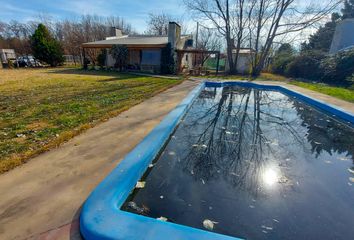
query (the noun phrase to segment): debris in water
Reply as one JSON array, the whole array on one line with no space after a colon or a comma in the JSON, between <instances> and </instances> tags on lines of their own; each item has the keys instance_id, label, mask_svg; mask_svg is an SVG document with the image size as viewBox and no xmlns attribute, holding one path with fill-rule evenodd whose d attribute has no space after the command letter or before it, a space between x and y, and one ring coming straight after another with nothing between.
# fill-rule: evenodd
<instances>
[{"instance_id":1,"label":"debris in water","mask_svg":"<svg viewBox=\"0 0 354 240\"><path fill-rule=\"evenodd\" d=\"M213 209L210 205L209 208L209 210L212 210Z\"/></svg>"},{"instance_id":2,"label":"debris in water","mask_svg":"<svg viewBox=\"0 0 354 240\"><path fill-rule=\"evenodd\" d=\"M254 208L256 207L253 205L249 205L249 207L253 209Z\"/></svg>"},{"instance_id":3,"label":"debris in water","mask_svg":"<svg viewBox=\"0 0 354 240\"><path fill-rule=\"evenodd\" d=\"M349 161L350 159L346 157L342 157L337 159L340 159L338 160L345 161Z\"/></svg>"},{"instance_id":4,"label":"debris in water","mask_svg":"<svg viewBox=\"0 0 354 240\"><path fill-rule=\"evenodd\" d=\"M154 164L149 164L149 168L155 167L154 166Z\"/></svg>"},{"instance_id":5,"label":"debris in water","mask_svg":"<svg viewBox=\"0 0 354 240\"><path fill-rule=\"evenodd\" d=\"M207 145L203 144L204 145L193 144L192 147L197 148L207 148Z\"/></svg>"},{"instance_id":6,"label":"debris in water","mask_svg":"<svg viewBox=\"0 0 354 240\"><path fill-rule=\"evenodd\" d=\"M267 230L273 230L273 228L271 227L267 227L269 226L262 225L261 227Z\"/></svg>"},{"instance_id":7,"label":"debris in water","mask_svg":"<svg viewBox=\"0 0 354 240\"><path fill-rule=\"evenodd\" d=\"M166 217L160 216L160 217L156 219L162 221L166 222L168 219Z\"/></svg>"},{"instance_id":8,"label":"debris in water","mask_svg":"<svg viewBox=\"0 0 354 240\"><path fill-rule=\"evenodd\" d=\"M321 145L322 143L314 141L315 144L317 145Z\"/></svg>"},{"instance_id":9,"label":"debris in water","mask_svg":"<svg viewBox=\"0 0 354 240\"><path fill-rule=\"evenodd\" d=\"M149 208L143 205L142 207L139 207L135 202L131 201L127 203L128 208L129 208L140 214L146 214L150 211Z\"/></svg>"},{"instance_id":10,"label":"debris in water","mask_svg":"<svg viewBox=\"0 0 354 240\"><path fill-rule=\"evenodd\" d=\"M202 178L201 180L203 185L205 184L205 182Z\"/></svg>"},{"instance_id":11,"label":"debris in water","mask_svg":"<svg viewBox=\"0 0 354 240\"><path fill-rule=\"evenodd\" d=\"M278 179L278 183L283 184L283 183L287 183L289 180L287 177L283 176L282 176Z\"/></svg>"},{"instance_id":12,"label":"debris in water","mask_svg":"<svg viewBox=\"0 0 354 240\"><path fill-rule=\"evenodd\" d=\"M142 188L144 188L146 183L145 181L139 181L137 182L135 187L139 189Z\"/></svg>"},{"instance_id":13,"label":"debris in water","mask_svg":"<svg viewBox=\"0 0 354 240\"><path fill-rule=\"evenodd\" d=\"M233 135L233 133L229 131L225 131L225 133L229 135Z\"/></svg>"},{"instance_id":14,"label":"debris in water","mask_svg":"<svg viewBox=\"0 0 354 240\"><path fill-rule=\"evenodd\" d=\"M218 222L212 221L208 219L205 219L203 222L204 229L205 228L209 230L213 230L214 229L214 225L217 224L218 224Z\"/></svg>"},{"instance_id":15,"label":"debris in water","mask_svg":"<svg viewBox=\"0 0 354 240\"><path fill-rule=\"evenodd\" d=\"M173 156L177 154L173 151L169 151L168 154L171 156Z\"/></svg>"},{"instance_id":16,"label":"debris in water","mask_svg":"<svg viewBox=\"0 0 354 240\"><path fill-rule=\"evenodd\" d=\"M354 167L350 168L348 168L348 171L353 174L354 174Z\"/></svg>"},{"instance_id":17,"label":"debris in water","mask_svg":"<svg viewBox=\"0 0 354 240\"><path fill-rule=\"evenodd\" d=\"M280 222L276 219L273 219L273 221L278 223Z\"/></svg>"},{"instance_id":18,"label":"debris in water","mask_svg":"<svg viewBox=\"0 0 354 240\"><path fill-rule=\"evenodd\" d=\"M192 170L191 169L191 174L194 175L194 171Z\"/></svg>"},{"instance_id":19,"label":"debris in water","mask_svg":"<svg viewBox=\"0 0 354 240\"><path fill-rule=\"evenodd\" d=\"M163 199L165 197L162 195L161 194L160 199Z\"/></svg>"},{"instance_id":20,"label":"debris in water","mask_svg":"<svg viewBox=\"0 0 354 240\"><path fill-rule=\"evenodd\" d=\"M326 159L325 163L329 164L333 163L331 161L327 160Z\"/></svg>"},{"instance_id":21,"label":"debris in water","mask_svg":"<svg viewBox=\"0 0 354 240\"><path fill-rule=\"evenodd\" d=\"M176 139L177 137L173 135L172 138L172 139Z\"/></svg>"},{"instance_id":22,"label":"debris in water","mask_svg":"<svg viewBox=\"0 0 354 240\"><path fill-rule=\"evenodd\" d=\"M262 230L262 232L267 234L268 232L264 230Z\"/></svg>"},{"instance_id":23,"label":"debris in water","mask_svg":"<svg viewBox=\"0 0 354 240\"><path fill-rule=\"evenodd\" d=\"M354 183L354 177L349 177L350 182Z\"/></svg>"}]
</instances>

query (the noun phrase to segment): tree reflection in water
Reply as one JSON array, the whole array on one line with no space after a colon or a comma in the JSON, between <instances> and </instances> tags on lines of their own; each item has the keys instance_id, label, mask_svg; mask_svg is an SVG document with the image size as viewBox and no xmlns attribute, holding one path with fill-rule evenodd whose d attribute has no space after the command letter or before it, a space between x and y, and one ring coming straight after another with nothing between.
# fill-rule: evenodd
<instances>
[{"instance_id":1,"label":"tree reflection in water","mask_svg":"<svg viewBox=\"0 0 354 240\"><path fill-rule=\"evenodd\" d=\"M205 88L195 101L166 146L155 166L146 177L146 188L135 191L129 200L150 209L149 216L154 217L166 216L170 221L195 227L204 228L201 224L206 217L219 222L214 231L234 236L250 238L345 238L354 232L349 226L354 220L354 211L351 204L354 199L354 183L350 182L354 174L354 129L341 122L295 99L274 91L231 86L220 88ZM316 227L313 226L313 216L318 217ZM337 208L331 211L333 203ZM300 223L298 219L297 214L302 217Z\"/></svg>"}]
</instances>

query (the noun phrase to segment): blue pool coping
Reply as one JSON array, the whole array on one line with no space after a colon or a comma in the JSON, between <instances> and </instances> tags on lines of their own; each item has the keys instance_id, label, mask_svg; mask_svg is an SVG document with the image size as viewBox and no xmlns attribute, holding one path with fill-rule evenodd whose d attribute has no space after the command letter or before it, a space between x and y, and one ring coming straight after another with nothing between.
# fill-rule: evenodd
<instances>
[{"instance_id":1,"label":"blue pool coping","mask_svg":"<svg viewBox=\"0 0 354 240\"><path fill-rule=\"evenodd\" d=\"M172 240L190 240L194 239L203 240L236 240L237 238L190 227L169 222L165 222L152 218L120 210L121 207L135 186L137 181L141 178L151 162L156 158L181 120L201 91L206 87L240 86L277 91L296 98L338 117L354 125L354 115L339 108L325 103L294 91L282 86L272 85L265 85L256 83L235 81L221 82L211 82L205 81L192 90L190 94L173 110L163 119L161 123L152 130L120 163L94 190L87 199L83 206L80 217L80 232L85 239L115 239L134 240L138 239L155 240L163 240L167 239Z\"/></svg>"}]
</instances>

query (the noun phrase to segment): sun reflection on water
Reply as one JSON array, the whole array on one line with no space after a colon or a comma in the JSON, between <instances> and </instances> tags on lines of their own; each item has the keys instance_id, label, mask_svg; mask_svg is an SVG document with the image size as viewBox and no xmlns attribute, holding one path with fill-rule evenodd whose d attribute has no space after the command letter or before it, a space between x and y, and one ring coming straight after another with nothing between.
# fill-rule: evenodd
<instances>
[{"instance_id":1,"label":"sun reflection on water","mask_svg":"<svg viewBox=\"0 0 354 240\"><path fill-rule=\"evenodd\" d=\"M278 173L272 168L266 168L264 172L262 178L264 183L269 186L273 186L278 180Z\"/></svg>"}]
</instances>

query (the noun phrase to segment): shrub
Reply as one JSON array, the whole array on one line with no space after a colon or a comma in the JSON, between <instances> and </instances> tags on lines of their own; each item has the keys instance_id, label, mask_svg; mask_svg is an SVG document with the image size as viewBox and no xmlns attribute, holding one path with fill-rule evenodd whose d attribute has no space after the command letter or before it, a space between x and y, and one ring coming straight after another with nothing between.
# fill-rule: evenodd
<instances>
[{"instance_id":1,"label":"shrub","mask_svg":"<svg viewBox=\"0 0 354 240\"><path fill-rule=\"evenodd\" d=\"M321 64L321 68L323 72L323 75L322 80L326 82L333 82L347 84L351 84L354 72L354 49L351 50L338 52L337 54L329 56L322 61Z\"/></svg>"},{"instance_id":2,"label":"shrub","mask_svg":"<svg viewBox=\"0 0 354 240\"><path fill-rule=\"evenodd\" d=\"M285 74L286 69L288 65L289 64L293 61L295 57L293 56L281 55L283 56L278 56L275 58L274 59L271 68L271 72L277 74L281 74L281 75Z\"/></svg>"},{"instance_id":3,"label":"shrub","mask_svg":"<svg viewBox=\"0 0 354 240\"><path fill-rule=\"evenodd\" d=\"M113 45L110 51L110 53L115 60L115 67L120 69L121 72L125 66L126 68L128 57L128 50L127 46L123 45Z\"/></svg>"},{"instance_id":4,"label":"shrub","mask_svg":"<svg viewBox=\"0 0 354 240\"><path fill-rule=\"evenodd\" d=\"M106 49L102 49L100 53L97 57L97 59L98 65L99 65L102 70L106 64L106 57L107 53Z\"/></svg>"},{"instance_id":5,"label":"shrub","mask_svg":"<svg viewBox=\"0 0 354 240\"><path fill-rule=\"evenodd\" d=\"M48 30L43 24L39 24L35 32L31 37L31 46L33 53L34 57L49 64L50 66L55 67L63 63L64 61L63 51L62 47L58 41L53 38Z\"/></svg>"},{"instance_id":6,"label":"shrub","mask_svg":"<svg viewBox=\"0 0 354 240\"><path fill-rule=\"evenodd\" d=\"M272 73L274 73L283 75L285 72L287 66L294 58L294 52L295 52L293 48L290 44L282 44L276 52L275 54L271 68Z\"/></svg>"},{"instance_id":7,"label":"shrub","mask_svg":"<svg viewBox=\"0 0 354 240\"><path fill-rule=\"evenodd\" d=\"M313 80L321 80L321 79L323 75L322 70L320 66L321 61L326 57L325 53L320 51L307 51L296 57L288 64L285 70L285 75L292 77L299 78L303 78Z\"/></svg>"}]
</instances>

